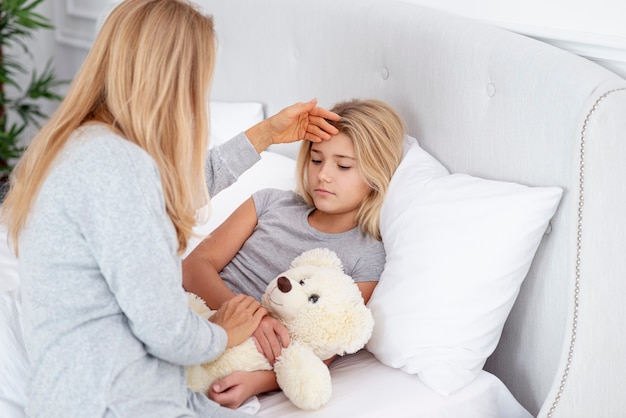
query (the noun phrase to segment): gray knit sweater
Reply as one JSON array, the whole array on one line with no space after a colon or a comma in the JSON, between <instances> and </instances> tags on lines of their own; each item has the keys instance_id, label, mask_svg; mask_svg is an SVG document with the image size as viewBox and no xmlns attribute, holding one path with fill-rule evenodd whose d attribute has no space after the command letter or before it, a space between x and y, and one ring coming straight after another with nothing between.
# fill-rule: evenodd
<instances>
[{"instance_id":1,"label":"gray knit sweater","mask_svg":"<svg viewBox=\"0 0 626 418\"><path fill-rule=\"evenodd\" d=\"M241 415L219 407L204 396L187 391L183 366L211 360L222 352L226 343L226 331L194 314L188 307L182 285L181 266L174 227L166 213L159 173L151 157L139 147L115 135L100 125L78 130L63 151L42 188L20 241L20 268L26 345L31 364L31 375L28 385L29 401L26 410L29 417L176 417L189 416L228 417ZM213 152L208 162L207 176L213 193L231 183L259 157L243 135Z\"/></svg>"}]
</instances>

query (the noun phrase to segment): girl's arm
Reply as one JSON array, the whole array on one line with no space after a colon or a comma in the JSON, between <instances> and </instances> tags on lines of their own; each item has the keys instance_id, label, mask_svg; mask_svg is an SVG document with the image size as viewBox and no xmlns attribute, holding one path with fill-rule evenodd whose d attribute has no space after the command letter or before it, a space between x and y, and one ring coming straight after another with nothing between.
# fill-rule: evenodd
<instances>
[{"instance_id":1,"label":"girl's arm","mask_svg":"<svg viewBox=\"0 0 626 418\"><path fill-rule=\"evenodd\" d=\"M219 276L219 272L230 262L253 232L258 220L253 199L249 198L218 227L201 242L188 256L183 262L183 286L187 291L192 292L201 297L211 309L217 309L226 301L235 296ZM254 335L259 351L273 364L283 347L289 345L289 336L285 327L274 318L267 316L262 321Z\"/></svg>"},{"instance_id":2,"label":"girl's arm","mask_svg":"<svg viewBox=\"0 0 626 418\"><path fill-rule=\"evenodd\" d=\"M254 230L258 220L253 199L249 198L236 209L225 221L202 241L183 261L183 286L187 291L195 293L203 299L211 309L218 309L222 304L236 295L228 288L219 275L220 271L230 262Z\"/></svg>"},{"instance_id":3,"label":"girl's arm","mask_svg":"<svg viewBox=\"0 0 626 418\"><path fill-rule=\"evenodd\" d=\"M273 370L260 370L262 371L244 372L235 372L212 384L208 391L207 396L212 400L223 406L234 409L239 407L251 396L279 389Z\"/></svg>"},{"instance_id":4,"label":"girl's arm","mask_svg":"<svg viewBox=\"0 0 626 418\"><path fill-rule=\"evenodd\" d=\"M365 304L367 304L375 288L378 283L377 281L364 281L362 282L358 282L356 283L361 292Z\"/></svg>"}]
</instances>

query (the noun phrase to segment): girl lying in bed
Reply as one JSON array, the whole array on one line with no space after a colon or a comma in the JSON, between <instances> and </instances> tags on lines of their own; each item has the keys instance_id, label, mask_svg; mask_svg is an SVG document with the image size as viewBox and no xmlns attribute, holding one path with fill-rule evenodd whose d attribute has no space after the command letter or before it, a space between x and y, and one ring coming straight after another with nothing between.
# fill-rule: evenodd
<instances>
[{"instance_id":1,"label":"girl lying in bed","mask_svg":"<svg viewBox=\"0 0 626 418\"><path fill-rule=\"evenodd\" d=\"M345 272L357 282L366 303L369 299L384 267L385 254L379 231L379 214L390 180L402 157L404 130L403 122L394 110L385 103L374 100L354 100L338 104L331 110L342 117L333 123L340 131L328 141L302 143L297 163L298 192L269 189L258 191L233 212L229 218L199 244L183 262L183 282L185 289L202 297L212 309L216 309L237 294L245 294L260 299L268 283L288 267L291 260L304 251L319 247L326 247L336 252L342 261ZM236 408L250 396L278 388L273 371L236 372L215 383L207 396L225 406ZM254 334L259 349L273 363L283 347L289 345L289 336L283 325L271 316L265 316Z\"/></svg>"}]
</instances>

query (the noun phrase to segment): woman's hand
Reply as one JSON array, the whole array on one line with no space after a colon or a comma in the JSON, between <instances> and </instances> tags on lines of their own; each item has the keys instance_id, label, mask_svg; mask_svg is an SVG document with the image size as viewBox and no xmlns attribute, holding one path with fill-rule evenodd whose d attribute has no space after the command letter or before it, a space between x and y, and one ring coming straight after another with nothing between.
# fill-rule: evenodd
<instances>
[{"instance_id":1,"label":"woman's hand","mask_svg":"<svg viewBox=\"0 0 626 418\"><path fill-rule=\"evenodd\" d=\"M261 321L257 329L253 334L258 351L266 357L269 362L273 365L280 354L283 347L287 347L290 343L290 339L288 331L284 325L279 321L271 316L267 315Z\"/></svg>"},{"instance_id":2,"label":"woman's hand","mask_svg":"<svg viewBox=\"0 0 626 418\"><path fill-rule=\"evenodd\" d=\"M337 114L317 106L317 99L304 103L300 102L283 109L276 114L255 125L246 131L246 135L259 153L264 150L270 145L274 144L294 142L303 139L318 142L329 139L338 133L337 129L328 122L328 120L336 121L340 118Z\"/></svg>"},{"instance_id":3,"label":"woman's hand","mask_svg":"<svg viewBox=\"0 0 626 418\"><path fill-rule=\"evenodd\" d=\"M267 311L252 296L245 296L240 294L222 304L220 307L208 320L224 328L228 336L227 348L237 345L241 343L251 336L258 326L263 317L267 315Z\"/></svg>"},{"instance_id":4,"label":"woman's hand","mask_svg":"<svg viewBox=\"0 0 626 418\"><path fill-rule=\"evenodd\" d=\"M262 393L278 389L275 376L273 371L264 371L245 372L237 371L212 384L207 393L207 397L225 407L235 409L242 405L249 397Z\"/></svg>"}]
</instances>

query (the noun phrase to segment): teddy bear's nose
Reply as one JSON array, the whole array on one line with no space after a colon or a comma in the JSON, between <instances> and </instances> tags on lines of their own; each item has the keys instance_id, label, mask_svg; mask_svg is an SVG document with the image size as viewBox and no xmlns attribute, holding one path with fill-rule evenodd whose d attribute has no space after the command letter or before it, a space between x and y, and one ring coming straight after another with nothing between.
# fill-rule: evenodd
<instances>
[{"instance_id":1,"label":"teddy bear's nose","mask_svg":"<svg viewBox=\"0 0 626 418\"><path fill-rule=\"evenodd\" d=\"M277 281L277 285L280 291L284 293L288 293L292 288L292 286L290 280L286 277L282 276L280 277L279 277Z\"/></svg>"}]
</instances>

